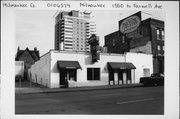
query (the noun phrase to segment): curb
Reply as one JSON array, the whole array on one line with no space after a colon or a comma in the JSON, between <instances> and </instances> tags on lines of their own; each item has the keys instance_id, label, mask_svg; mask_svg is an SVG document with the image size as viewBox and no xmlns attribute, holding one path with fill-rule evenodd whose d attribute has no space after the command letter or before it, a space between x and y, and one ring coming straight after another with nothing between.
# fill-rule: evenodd
<instances>
[{"instance_id":1,"label":"curb","mask_svg":"<svg viewBox=\"0 0 180 119\"><path fill-rule=\"evenodd\" d=\"M54 89L47 91L45 91L41 90L43 91L31 92L30 92L25 93L21 92L14 93L17 95L26 94L24 95L29 94L35 94L50 93L55 93L70 92L84 91L97 90L102 90L113 89L130 88L141 87L144 85L139 84L137 85L121 86L117 87L119 86L115 87L117 86L113 87L99 87L95 88L97 87L91 88L92 87L85 88L87 87L80 89L75 89L77 88L71 89L57 90L51 91Z\"/></svg>"},{"instance_id":2,"label":"curb","mask_svg":"<svg viewBox=\"0 0 180 119\"><path fill-rule=\"evenodd\" d=\"M76 89L75 90L62 90L62 91L46 91L46 92L44 92L44 93L58 93L58 92L77 92L77 91L90 91L90 90L106 90L107 89L135 88L135 87L142 87L143 86L137 85L137 86L126 86L126 87L106 87L106 88L92 88L93 89L89 88L89 89L80 89L80 90L76 90ZM43 92L42 93L43 93Z\"/></svg>"}]
</instances>

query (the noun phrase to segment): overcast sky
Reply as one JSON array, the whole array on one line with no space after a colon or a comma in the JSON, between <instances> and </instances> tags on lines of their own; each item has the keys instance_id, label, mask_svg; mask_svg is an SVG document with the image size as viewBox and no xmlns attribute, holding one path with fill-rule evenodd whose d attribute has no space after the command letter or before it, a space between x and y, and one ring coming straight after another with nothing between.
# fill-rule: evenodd
<instances>
[{"instance_id":1,"label":"overcast sky","mask_svg":"<svg viewBox=\"0 0 180 119\"><path fill-rule=\"evenodd\" d=\"M41 56L49 51L49 49L54 49L54 38L55 34L54 32L55 18L53 17L56 12L57 11L43 10L18 10L16 11L15 24L15 30L16 36L15 34L16 46L16 51L18 46L20 46L20 49L24 49L23 50L27 47L32 50L35 46L40 52L40 56ZM92 11L92 15L94 16L92 20L94 20L96 24L97 35L100 36L100 45L103 46L104 44L104 36L110 33L114 32L118 30L118 21L124 18L137 12L139 11L99 11L95 10L97 11ZM165 16L164 12L160 11L142 11L142 19L145 19L149 17L165 21Z\"/></svg>"}]
</instances>

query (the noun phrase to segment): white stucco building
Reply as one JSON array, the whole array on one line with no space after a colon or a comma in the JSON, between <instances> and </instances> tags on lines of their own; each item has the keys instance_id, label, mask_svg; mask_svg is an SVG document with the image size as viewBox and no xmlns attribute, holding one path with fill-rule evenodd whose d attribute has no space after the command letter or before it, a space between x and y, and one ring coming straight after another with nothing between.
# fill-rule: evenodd
<instances>
[{"instance_id":1,"label":"white stucco building","mask_svg":"<svg viewBox=\"0 0 180 119\"><path fill-rule=\"evenodd\" d=\"M31 81L48 87L50 88L73 87L88 86L111 85L120 85L134 83L139 83L139 78L142 76L148 76L153 72L152 69L153 69L152 65L152 55L148 54L136 53L116 54L102 53L100 55L100 59L97 63L92 63L92 59L91 54L90 52L74 52L60 51L50 50L50 51L41 57L39 61L38 61L33 65L32 65L30 70L29 71L29 75L31 79Z\"/></svg>"},{"instance_id":2,"label":"white stucco building","mask_svg":"<svg viewBox=\"0 0 180 119\"><path fill-rule=\"evenodd\" d=\"M15 76L22 76L23 78L24 74L24 61L15 61Z\"/></svg>"}]
</instances>

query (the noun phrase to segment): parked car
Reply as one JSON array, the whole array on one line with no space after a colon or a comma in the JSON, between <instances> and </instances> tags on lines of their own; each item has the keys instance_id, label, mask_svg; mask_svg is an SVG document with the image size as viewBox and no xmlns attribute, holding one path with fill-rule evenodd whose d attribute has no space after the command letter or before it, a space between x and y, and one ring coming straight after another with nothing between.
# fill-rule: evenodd
<instances>
[{"instance_id":1,"label":"parked car","mask_svg":"<svg viewBox=\"0 0 180 119\"><path fill-rule=\"evenodd\" d=\"M164 85L164 75L160 73L154 73L153 75L152 73L150 77L141 77L140 79L140 83L144 84L144 86L154 86L159 85L157 86L162 85Z\"/></svg>"}]
</instances>

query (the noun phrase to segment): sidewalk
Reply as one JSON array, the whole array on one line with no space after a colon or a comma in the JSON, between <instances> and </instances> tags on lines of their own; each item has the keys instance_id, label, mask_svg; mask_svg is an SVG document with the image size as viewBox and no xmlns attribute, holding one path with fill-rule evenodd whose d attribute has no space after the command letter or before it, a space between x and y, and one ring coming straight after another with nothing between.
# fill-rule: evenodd
<instances>
[{"instance_id":1,"label":"sidewalk","mask_svg":"<svg viewBox=\"0 0 180 119\"><path fill-rule=\"evenodd\" d=\"M96 90L114 89L125 88L130 88L139 87L143 85L141 84L124 84L122 85L111 85L101 86L97 86L81 87L65 88L37 88L39 87L26 88L22 87L24 88L17 88L16 86L15 90L15 94L29 94L44 93L55 93L66 92L81 91Z\"/></svg>"}]
</instances>

